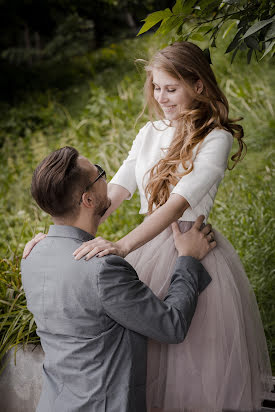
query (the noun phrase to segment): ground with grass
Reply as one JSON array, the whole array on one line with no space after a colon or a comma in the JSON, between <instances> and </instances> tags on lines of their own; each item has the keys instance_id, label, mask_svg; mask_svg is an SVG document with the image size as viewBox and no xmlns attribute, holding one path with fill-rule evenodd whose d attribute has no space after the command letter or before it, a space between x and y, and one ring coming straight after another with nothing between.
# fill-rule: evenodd
<instances>
[{"instance_id":1,"label":"ground with grass","mask_svg":"<svg viewBox=\"0 0 275 412\"><path fill-rule=\"evenodd\" d=\"M147 38L128 40L72 61L76 78L73 85L64 90L50 90L46 93L28 93L13 107L1 103L0 138L0 164L0 331L1 357L9 347L19 342L36 341L35 325L26 307L25 297L21 286L19 265L24 245L36 232L49 230L50 219L38 210L31 198L29 190L32 172L38 163L51 151L65 145L73 145L93 162L102 164L111 178L125 157L138 130L149 119L146 114L134 125L143 105L142 88L144 77L142 66L139 62L134 64L134 58L146 59L159 45L148 36ZM275 295L274 244L274 163L273 157L274 149L273 137L275 128L272 94L275 77L271 62L265 61L258 63L254 61L249 66L240 58L230 66L230 58L223 54L224 50L214 49L212 53L213 66L219 82L229 100L231 109L230 114L231 118L242 116L248 150L246 157L233 171L228 171L220 187L209 221L229 239L240 255L257 297L264 325L273 366L275 372L274 307ZM99 229L98 234L112 240L117 240L136 226L143 219L138 213L139 205L138 198L136 194L132 200L123 204ZM231 153L238 149L236 144ZM77 76L81 66L81 76Z\"/></svg>"}]
</instances>

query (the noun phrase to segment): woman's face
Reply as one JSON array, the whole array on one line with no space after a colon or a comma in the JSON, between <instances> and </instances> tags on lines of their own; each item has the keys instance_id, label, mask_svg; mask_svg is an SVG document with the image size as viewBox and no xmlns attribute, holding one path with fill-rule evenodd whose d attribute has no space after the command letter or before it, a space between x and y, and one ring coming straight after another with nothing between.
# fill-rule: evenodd
<instances>
[{"instance_id":1,"label":"woman's face","mask_svg":"<svg viewBox=\"0 0 275 412\"><path fill-rule=\"evenodd\" d=\"M177 79L173 77L166 72L158 69L152 69L152 80L154 91L154 97L160 106L164 113L166 119L171 121L171 124L174 125L180 114L183 109L187 109L191 104L193 99L189 92L183 84Z\"/></svg>"}]
</instances>

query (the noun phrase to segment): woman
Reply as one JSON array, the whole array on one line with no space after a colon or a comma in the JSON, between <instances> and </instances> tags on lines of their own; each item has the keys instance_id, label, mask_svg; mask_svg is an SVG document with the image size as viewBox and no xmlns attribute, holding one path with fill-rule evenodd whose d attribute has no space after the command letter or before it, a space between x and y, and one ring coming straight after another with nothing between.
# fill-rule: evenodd
<instances>
[{"instance_id":1,"label":"woman","mask_svg":"<svg viewBox=\"0 0 275 412\"><path fill-rule=\"evenodd\" d=\"M87 259L96 254L101 256L111 253L127 256L127 260L135 267L141 279L161 298L166 294L170 279L165 277L172 269L176 256L170 224L177 219L181 231L187 231L199 215L203 214L208 217L220 182L223 177L234 138L238 141L239 151L231 157L235 165L240 159L244 148L242 127L228 117L228 101L219 88L209 63L200 48L188 42L174 44L157 53L146 68L147 74L145 93L149 111L156 114L159 120L147 123L140 131L135 140L127 158L108 186L108 195L113 203L104 216L103 220L115 210L125 199L129 200L138 186L140 192L141 206L140 212L147 215L143 223L115 244L98 237L84 245L74 252L77 259L87 254ZM212 277L212 283L199 298L197 309L185 341L178 345L164 345L151 341L148 346L148 410L166 412L214 412L227 410L234 411L259 411L264 390L269 390L271 372L264 334L255 298L238 257L231 245L219 233L215 232L216 247L202 262Z\"/></svg>"}]
</instances>

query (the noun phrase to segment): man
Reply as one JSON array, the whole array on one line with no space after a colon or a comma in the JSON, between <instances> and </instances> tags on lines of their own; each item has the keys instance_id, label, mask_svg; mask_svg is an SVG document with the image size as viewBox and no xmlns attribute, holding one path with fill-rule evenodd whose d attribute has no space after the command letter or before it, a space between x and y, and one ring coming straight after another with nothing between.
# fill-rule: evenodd
<instances>
[{"instance_id":1,"label":"man","mask_svg":"<svg viewBox=\"0 0 275 412\"><path fill-rule=\"evenodd\" d=\"M177 343L184 340L195 310L198 295L211 281L209 275L195 257L202 258L215 246L215 242L210 243L212 234L210 225L199 231L203 218L199 219L191 230L183 235L175 228L175 242L179 255L165 301L159 300L146 285L140 281L134 269L122 257L110 255L99 258L75 260L72 252L83 242L93 239L101 218L110 205L107 193L106 174L100 166L92 164L72 147L65 147L50 154L35 170L32 181L32 195L40 207L51 215L55 224L50 227L47 237L38 243L26 260L22 259L22 278L29 309L34 315L45 356L43 368L43 388L37 411L42 412L146 412L145 390L146 386L146 337L166 343Z\"/></svg>"}]
</instances>

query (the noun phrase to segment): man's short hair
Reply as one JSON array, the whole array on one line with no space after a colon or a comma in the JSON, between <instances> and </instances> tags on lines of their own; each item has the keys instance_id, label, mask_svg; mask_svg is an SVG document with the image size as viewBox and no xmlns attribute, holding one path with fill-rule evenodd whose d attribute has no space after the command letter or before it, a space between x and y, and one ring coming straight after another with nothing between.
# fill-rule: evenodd
<instances>
[{"instance_id":1,"label":"man's short hair","mask_svg":"<svg viewBox=\"0 0 275 412\"><path fill-rule=\"evenodd\" d=\"M90 177L88 172L80 167L77 161L79 153L75 148L67 146L55 151L46 157L38 166L35 170L32 178L31 191L33 197L42 210L54 217L71 216L76 216L79 212L79 201L81 195L90 182Z\"/></svg>"}]
</instances>

